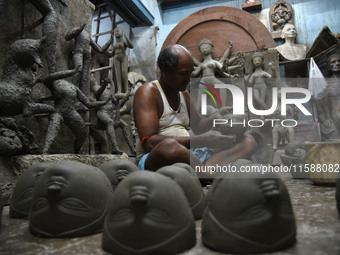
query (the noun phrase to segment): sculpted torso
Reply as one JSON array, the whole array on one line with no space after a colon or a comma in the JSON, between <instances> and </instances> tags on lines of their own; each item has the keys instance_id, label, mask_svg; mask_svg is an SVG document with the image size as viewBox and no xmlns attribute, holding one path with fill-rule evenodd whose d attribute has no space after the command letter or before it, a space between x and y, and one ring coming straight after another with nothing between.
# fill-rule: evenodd
<instances>
[{"instance_id":1,"label":"sculpted torso","mask_svg":"<svg viewBox=\"0 0 340 255\"><path fill-rule=\"evenodd\" d=\"M306 46L301 44L297 44L291 45L283 44L281 45L276 47L276 48L283 57L288 60L295 60L304 59L306 56Z\"/></svg>"}]
</instances>

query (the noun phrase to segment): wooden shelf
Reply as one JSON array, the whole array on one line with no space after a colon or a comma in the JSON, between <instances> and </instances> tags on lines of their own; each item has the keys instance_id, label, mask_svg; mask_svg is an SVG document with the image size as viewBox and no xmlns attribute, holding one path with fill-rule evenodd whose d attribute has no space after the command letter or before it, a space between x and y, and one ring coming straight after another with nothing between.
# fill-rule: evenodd
<instances>
[{"instance_id":1,"label":"wooden shelf","mask_svg":"<svg viewBox=\"0 0 340 255\"><path fill-rule=\"evenodd\" d=\"M261 1L257 1L253 3L248 3L242 4L242 9L246 11L255 11L260 10L262 9L262 5Z\"/></svg>"}]
</instances>

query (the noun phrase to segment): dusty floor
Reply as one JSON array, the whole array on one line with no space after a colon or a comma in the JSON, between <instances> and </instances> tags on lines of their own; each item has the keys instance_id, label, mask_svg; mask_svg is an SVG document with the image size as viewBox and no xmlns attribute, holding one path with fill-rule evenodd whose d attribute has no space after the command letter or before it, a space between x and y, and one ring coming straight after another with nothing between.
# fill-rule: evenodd
<instances>
[{"instance_id":1,"label":"dusty floor","mask_svg":"<svg viewBox=\"0 0 340 255\"><path fill-rule=\"evenodd\" d=\"M325 255L340 254L340 223L338 213L336 207L335 193L336 187L315 186L309 179L292 179L290 175L285 175L283 178L289 190L291 197L297 222L297 244L289 249L273 253L282 255L289 254L302 254ZM102 234L98 234L80 238L64 239L51 239L37 238L30 234L27 221L9 218L9 208L5 206L2 218L2 225L0 231L0 255L15 254L63 254L67 255L74 254L109 254L101 249L101 240ZM197 232L198 240L196 246L184 254L188 255L222 254L210 250L202 245L200 237L200 221L197 221Z\"/></svg>"}]
</instances>

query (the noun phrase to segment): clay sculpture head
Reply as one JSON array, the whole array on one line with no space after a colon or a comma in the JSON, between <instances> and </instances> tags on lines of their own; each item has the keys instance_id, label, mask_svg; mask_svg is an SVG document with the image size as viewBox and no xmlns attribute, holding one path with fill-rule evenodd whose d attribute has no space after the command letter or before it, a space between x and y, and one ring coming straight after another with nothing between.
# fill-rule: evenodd
<instances>
[{"instance_id":1,"label":"clay sculpture head","mask_svg":"<svg viewBox=\"0 0 340 255\"><path fill-rule=\"evenodd\" d=\"M211 190L209 192L207 209L203 215L202 228L202 238L205 245L215 250L226 253L261 253L279 250L290 246L295 243L296 230L295 219L287 189L283 182L275 175L270 174L266 175L249 173L241 175L226 174L214 180Z\"/></svg>"},{"instance_id":2,"label":"clay sculpture head","mask_svg":"<svg viewBox=\"0 0 340 255\"><path fill-rule=\"evenodd\" d=\"M100 166L99 167L108 177L111 183L113 191L117 188L118 184L129 174L136 171L139 171L139 168L132 162L128 160L122 159L115 159L117 160L113 160L106 162Z\"/></svg>"},{"instance_id":3,"label":"clay sculpture head","mask_svg":"<svg viewBox=\"0 0 340 255\"><path fill-rule=\"evenodd\" d=\"M156 254L160 255L169 254L176 254L191 248L196 243L195 224L194 219L187 201L182 190L174 181L167 177L157 173L149 171L138 171L130 174L121 182L114 193L104 225L102 244L104 250L118 255L123 254Z\"/></svg>"},{"instance_id":4,"label":"clay sculpture head","mask_svg":"<svg viewBox=\"0 0 340 255\"><path fill-rule=\"evenodd\" d=\"M26 170L24 172L20 177L17 182L11 197L10 202L10 216L16 218L27 218L29 215L29 211L30 211L33 193L35 186L40 177L47 167L53 163L47 162L39 163L33 165Z\"/></svg>"},{"instance_id":5,"label":"clay sculpture head","mask_svg":"<svg viewBox=\"0 0 340 255\"><path fill-rule=\"evenodd\" d=\"M29 217L29 227L32 234L45 237L76 237L96 233L102 230L104 219L106 215L109 201L113 193L110 182L105 174L98 168L82 163L71 161L62 161L53 164L47 168L41 176L36 185L33 195L32 205Z\"/></svg>"},{"instance_id":6,"label":"clay sculpture head","mask_svg":"<svg viewBox=\"0 0 340 255\"><path fill-rule=\"evenodd\" d=\"M189 203L191 209L194 216L195 220L198 220L202 218L203 211L206 205L206 198L201 185L199 179L194 177L184 168L179 167L171 165L172 166L165 166L157 170L157 172L170 178L176 182L183 190L186 197Z\"/></svg>"},{"instance_id":7,"label":"clay sculpture head","mask_svg":"<svg viewBox=\"0 0 340 255\"><path fill-rule=\"evenodd\" d=\"M18 65L24 67L30 67L34 64L36 64L40 67L42 67L42 62L40 57L39 54L41 50L41 40L27 39L19 39L12 43L9 48L8 52L9 54L9 58L10 58Z\"/></svg>"}]
</instances>

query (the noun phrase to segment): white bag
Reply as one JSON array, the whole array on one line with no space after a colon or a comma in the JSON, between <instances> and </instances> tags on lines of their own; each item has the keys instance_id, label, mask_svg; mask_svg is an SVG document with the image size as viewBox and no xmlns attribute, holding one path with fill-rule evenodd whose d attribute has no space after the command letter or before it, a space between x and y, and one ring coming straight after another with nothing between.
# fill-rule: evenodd
<instances>
[{"instance_id":1,"label":"white bag","mask_svg":"<svg viewBox=\"0 0 340 255\"><path fill-rule=\"evenodd\" d=\"M311 93L313 99L319 100L328 94L328 84L322 73L313 59L311 57L310 62L309 82L308 88Z\"/></svg>"}]
</instances>

